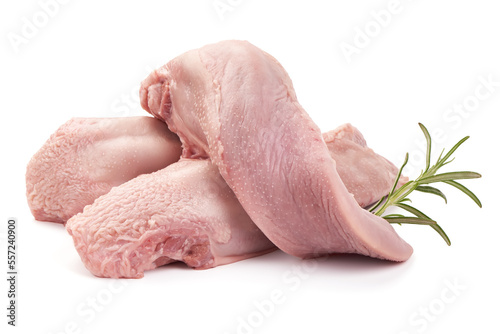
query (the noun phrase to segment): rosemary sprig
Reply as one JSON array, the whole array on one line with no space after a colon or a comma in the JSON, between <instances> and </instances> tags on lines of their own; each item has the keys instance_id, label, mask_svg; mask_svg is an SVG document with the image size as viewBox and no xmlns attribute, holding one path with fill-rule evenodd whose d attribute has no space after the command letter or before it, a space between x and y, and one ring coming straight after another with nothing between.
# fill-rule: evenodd
<instances>
[{"instance_id":1,"label":"rosemary sprig","mask_svg":"<svg viewBox=\"0 0 500 334\"><path fill-rule=\"evenodd\" d=\"M463 137L451 150L444 154L444 149L441 153L435 164L431 166L431 138L429 132L423 124L419 123L419 125L424 134L427 143L426 156L426 164L425 168L417 178L404 184L398 189L396 189L403 170L408 162L409 156L407 152L404 162L399 171L393 186L389 194L381 199L370 208L368 210L376 215L380 216L385 219L390 223L428 225L436 231L445 241L449 245L451 245L450 240L444 231L435 221L419 210L404 202L412 202L408 197L409 194L416 190L424 193L428 193L436 195L444 199L447 204L447 199L443 192L429 184L441 182L453 186L468 195L479 207L483 207L480 201L468 188L454 180L480 178L481 174L468 171L450 172L437 174L438 170L442 167L452 162L454 158L450 160L451 156L470 136ZM394 206L404 210L414 216L405 216L401 214L395 214L383 215L386 210L389 206Z\"/></svg>"}]
</instances>

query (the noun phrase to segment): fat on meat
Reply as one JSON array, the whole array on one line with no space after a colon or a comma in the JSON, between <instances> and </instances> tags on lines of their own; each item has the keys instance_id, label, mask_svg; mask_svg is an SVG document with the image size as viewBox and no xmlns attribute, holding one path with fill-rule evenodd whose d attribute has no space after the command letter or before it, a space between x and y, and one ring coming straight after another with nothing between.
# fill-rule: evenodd
<instances>
[{"instance_id":1,"label":"fat on meat","mask_svg":"<svg viewBox=\"0 0 500 334\"><path fill-rule=\"evenodd\" d=\"M276 59L246 41L224 41L184 53L149 75L142 83L140 94L143 108L168 124L169 128L178 135L183 145L183 158L209 158L217 167L220 173L252 220L275 245L287 253L303 258L321 256L334 253L356 253L387 260L406 261L414 250L402 239L388 222L360 207L341 179L319 129L299 103L288 74Z\"/></svg>"}]
</instances>

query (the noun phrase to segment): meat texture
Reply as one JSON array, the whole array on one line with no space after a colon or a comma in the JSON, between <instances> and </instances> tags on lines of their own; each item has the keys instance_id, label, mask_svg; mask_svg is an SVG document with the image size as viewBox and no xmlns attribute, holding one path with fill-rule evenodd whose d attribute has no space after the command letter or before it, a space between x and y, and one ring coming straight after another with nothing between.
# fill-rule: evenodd
<instances>
[{"instance_id":1,"label":"meat texture","mask_svg":"<svg viewBox=\"0 0 500 334\"><path fill-rule=\"evenodd\" d=\"M185 159L159 172L141 176L114 189L109 194L104 195L78 215L68 221L67 230L73 236L76 247L86 267L95 275L105 277L142 277L144 271L174 261L184 261L191 267L203 269L252 257L275 249L275 247L252 222L214 166L207 160ZM364 161L371 161L380 168L376 177L391 178L384 183L392 182L396 176L392 174L394 166L380 164L381 157L358 142L364 138L352 125L345 125L324 135L333 154L347 166L352 162L352 154ZM365 181L370 184L380 182L371 180L361 168L358 173L353 174L346 184L348 188ZM366 193L353 194L362 201L375 196L377 189L366 188ZM354 137L340 133L356 133ZM113 154L113 148L108 152Z\"/></svg>"},{"instance_id":2,"label":"meat texture","mask_svg":"<svg viewBox=\"0 0 500 334\"><path fill-rule=\"evenodd\" d=\"M28 192L28 202L36 219L63 222L73 215L82 211L84 206L92 203L98 197L108 192L111 188L127 181L138 175L162 169L179 158L181 150L179 138L169 131L164 122L148 117L93 119L91 118L75 118L67 122L56 131L33 158L28 166L26 175ZM397 173L397 168L390 162L367 147L362 134L350 124L345 124L322 135L331 155L337 162L337 169L341 178L360 205L365 206L377 200L388 193ZM138 157L138 152L146 154Z\"/></svg>"},{"instance_id":3,"label":"meat texture","mask_svg":"<svg viewBox=\"0 0 500 334\"><path fill-rule=\"evenodd\" d=\"M67 230L73 237L76 248L87 268L96 276L138 278L143 277L143 272L175 261L182 261L192 268L204 269L241 260L271 251L276 248L253 223L219 173L216 167L208 160L180 159L182 160L154 173L140 176L112 189L109 193L98 198L92 205L85 207L84 211L70 219L66 225Z\"/></svg>"},{"instance_id":4,"label":"meat texture","mask_svg":"<svg viewBox=\"0 0 500 334\"><path fill-rule=\"evenodd\" d=\"M336 169L341 179L350 193L352 194L360 206L365 207L377 201L384 196L388 194L392 187L399 171L397 167L384 157L379 155L367 146L365 139L359 130L350 124L345 124L322 135L327 145L331 157L336 161ZM399 181L397 186L399 187L408 181L408 177L402 176Z\"/></svg>"},{"instance_id":5,"label":"meat texture","mask_svg":"<svg viewBox=\"0 0 500 334\"><path fill-rule=\"evenodd\" d=\"M58 129L32 158L27 166L26 181L28 203L35 219L63 223L77 213L81 212L85 205L91 204L98 197L110 191L113 186L119 185L139 175L159 170L178 160L181 153L181 146L178 137L170 131L164 123L151 117L129 117L125 118L73 118Z\"/></svg>"},{"instance_id":6,"label":"meat texture","mask_svg":"<svg viewBox=\"0 0 500 334\"><path fill-rule=\"evenodd\" d=\"M319 129L298 102L289 76L277 60L248 42L240 41L225 41L185 53L152 73L141 85L141 104L147 111L166 122L171 130L179 135L183 145L183 157L197 157L210 158L253 221L275 245L287 253L301 257L312 257L335 253L357 253L373 257L403 262L411 256L413 248L400 238L390 224L360 207L341 180Z\"/></svg>"},{"instance_id":7,"label":"meat texture","mask_svg":"<svg viewBox=\"0 0 500 334\"><path fill-rule=\"evenodd\" d=\"M98 119L94 118L76 118L69 121L58 129L33 158L28 166L27 173L28 201L37 219L64 222L70 217L83 210L84 206L93 203L96 198L108 192L111 188L129 180L140 174L152 172L163 168L177 160L181 153L180 141L161 121L148 117ZM397 168L390 162L367 147L362 134L350 124L345 124L322 135L331 155L337 162L337 169L342 180L361 206L365 206L377 200L388 193L397 173ZM55 212L55 208L63 208L67 212L50 215L49 212ZM132 157L139 152L146 153L141 159ZM34 189L45 189L38 192ZM160 152L151 152L155 149ZM72 199L71 205L68 199Z\"/></svg>"}]
</instances>

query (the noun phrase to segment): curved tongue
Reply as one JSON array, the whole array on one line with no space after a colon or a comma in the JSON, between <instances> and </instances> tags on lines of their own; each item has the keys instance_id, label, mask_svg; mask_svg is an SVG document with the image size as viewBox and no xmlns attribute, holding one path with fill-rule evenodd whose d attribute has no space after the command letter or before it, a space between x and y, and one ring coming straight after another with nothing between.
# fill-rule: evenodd
<instances>
[{"instance_id":1,"label":"curved tongue","mask_svg":"<svg viewBox=\"0 0 500 334\"><path fill-rule=\"evenodd\" d=\"M203 152L208 155L253 221L275 245L289 254L301 257L343 252L360 254L396 261L405 261L414 251L395 231L387 221L361 208L342 182L319 129L298 102L291 81L286 72L276 60L249 43L240 41L225 41L183 54L152 74L143 84L149 93L164 97L168 88L172 98L172 113L165 118L170 130L177 133L183 142L184 152ZM147 97L148 107L156 107L162 117L165 107L154 98ZM161 81L163 90L157 93L158 86L148 88ZM164 76L158 71L167 71L171 71ZM171 86L163 84L165 77Z\"/></svg>"}]
</instances>

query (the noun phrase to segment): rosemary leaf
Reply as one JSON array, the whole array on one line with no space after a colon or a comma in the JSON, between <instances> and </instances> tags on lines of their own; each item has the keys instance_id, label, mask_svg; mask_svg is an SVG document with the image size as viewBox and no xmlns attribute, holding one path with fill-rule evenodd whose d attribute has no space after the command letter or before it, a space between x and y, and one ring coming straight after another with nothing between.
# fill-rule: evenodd
<instances>
[{"instance_id":1,"label":"rosemary leaf","mask_svg":"<svg viewBox=\"0 0 500 334\"><path fill-rule=\"evenodd\" d=\"M426 184L438 182L451 181L457 179L466 179L479 178L482 176L478 173L466 171L461 171L459 172L452 172L444 173L426 177L421 178L419 181L420 184Z\"/></svg>"},{"instance_id":2,"label":"rosemary leaf","mask_svg":"<svg viewBox=\"0 0 500 334\"><path fill-rule=\"evenodd\" d=\"M442 228L436 223L435 225L429 225L444 239L448 246L451 246L451 242L449 238Z\"/></svg>"},{"instance_id":3,"label":"rosemary leaf","mask_svg":"<svg viewBox=\"0 0 500 334\"><path fill-rule=\"evenodd\" d=\"M420 218L422 218L428 220L433 220L419 210L409 205L401 203L399 203L395 205L411 213Z\"/></svg>"},{"instance_id":4,"label":"rosemary leaf","mask_svg":"<svg viewBox=\"0 0 500 334\"><path fill-rule=\"evenodd\" d=\"M471 137L467 136L463 138L462 138L442 159L438 159L437 165L436 163L437 168L436 170L444 165L444 164L448 159L458 148L461 145L468 139Z\"/></svg>"},{"instance_id":5,"label":"rosemary leaf","mask_svg":"<svg viewBox=\"0 0 500 334\"><path fill-rule=\"evenodd\" d=\"M423 132L426 139L427 146L426 157L426 166L424 172L424 173L427 172L430 166L431 152L431 138L429 133L427 129L422 123L418 123L420 127Z\"/></svg>"},{"instance_id":6,"label":"rosemary leaf","mask_svg":"<svg viewBox=\"0 0 500 334\"><path fill-rule=\"evenodd\" d=\"M378 201L369 209L368 210L369 212L373 212L376 208L380 206L387 197L388 196L385 196L383 197Z\"/></svg>"},{"instance_id":7,"label":"rosemary leaf","mask_svg":"<svg viewBox=\"0 0 500 334\"><path fill-rule=\"evenodd\" d=\"M443 238L448 245L451 245L450 240L442 228L433 220L421 211L403 202L413 202L407 197L415 190L426 193L433 194L443 198L447 204L447 199L442 191L427 184L442 182L450 185L458 189L468 195L480 208L482 205L478 198L467 188L454 180L461 179L481 178L481 174L468 171L451 172L436 174L439 169L444 166L453 162L455 158L450 159L451 155L470 137L468 136L464 137L445 154L445 149L442 150L435 164L431 167L431 149L432 143L430 135L427 129L423 124L418 123L427 141L426 162L425 168L416 179L408 182L396 189L404 168L408 162L409 158L408 152L406 153L405 160L398 172L396 179L389 194L381 199L369 209L369 211L385 219L392 224L406 224L429 225ZM405 216L401 214L395 213L383 216L384 213L389 206L396 206L414 215L415 216Z\"/></svg>"},{"instance_id":8,"label":"rosemary leaf","mask_svg":"<svg viewBox=\"0 0 500 334\"><path fill-rule=\"evenodd\" d=\"M455 181L442 181L445 183L455 187L456 188L460 190L470 197L481 209L482 207L482 205L480 201L474 193L467 188L461 184Z\"/></svg>"},{"instance_id":9,"label":"rosemary leaf","mask_svg":"<svg viewBox=\"0 0 500 334\"><path fill-rule=\"evenodd\" d=\"M433 220L425 214L423 213L419 210L411 206L405 204L399 203L397 206L409 212L422 219ZM442 228L436 223L437 224L431 224L430 226L444 239L448 246L451 246L451 242L449 238Z\"/></svg>"},{"instance_id":10,"label":"rosemary leaf","mask_svg":"<svg viewBox=\"0 0 500 334\"><path fill-rule=\"evenodd\" d=\"M388 214L390 215L386 215L381 218L385 218L383 219L391 218L398 218L405 217L404 215L400 214Z\"/></svg>"},{"instance_id":11,"label":"rosemary leaf","mask_svg":"<svg viewBox=\"0 0 500 334\"><path fill-rule=\"evenodd\" d=\"M388 196L389 197L393 194L396 188L401 176L402 172L402 171L408 162L409 158L409 154L407 153L406 153L404 162L403 163L401 167L398 172L397 176L395 180L392 188Z\"/></svg>"},{"instance_id":12,"label":"rosemary leaf","mask_svg":"<svg viewBox=\"0 0 500 334\"><path fill-rule=\"evenodd\" d=\"M388 217L383 219L386 219L389 223L406 224L427 225L433 225L438 224L433 220L426 219L415 217L410 217L404 216L402 217Z\"/></svg>"},{"instance_id":13,"label":"rosemary leaf","mask_svg":"<svg viewBox=\"0 0 500 334\"><path fill-rule=\"evenodd\" d=\"M411 203L412 202L411 199L407 198L405 198L401 200L400 203L406 202L410 202Z\"/></svg>"},{"instance_id":14,"label":"rosemary leaf","mask_svg":"<svg viewBox=\"0 0 500 334\"><path fill-rule=\"evenodd\" d=\"M442 192L438 189L434 187L428 186L424 186L420 185L422 186L418 186L415 190L426 193L430 193L439 196L444 199L445 203L447 203L447 199L443 192Z\"/></svg>"}]
</instances>

